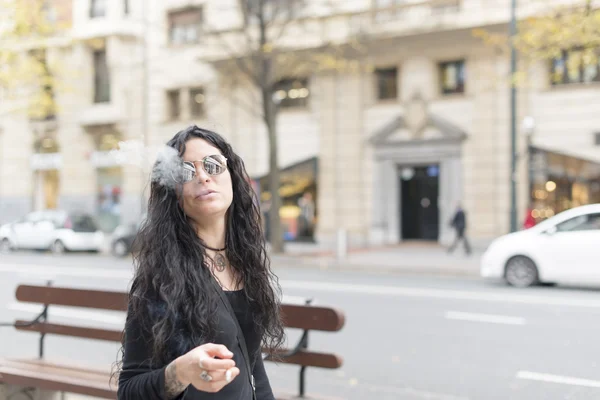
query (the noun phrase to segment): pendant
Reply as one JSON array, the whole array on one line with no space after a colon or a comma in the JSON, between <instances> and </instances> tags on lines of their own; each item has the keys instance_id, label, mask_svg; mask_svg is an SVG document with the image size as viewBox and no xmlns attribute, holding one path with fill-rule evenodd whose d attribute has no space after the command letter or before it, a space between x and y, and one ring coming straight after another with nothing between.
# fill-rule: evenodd
<instances>
[{"instance_id":1,"label":"pendant","mask_svg":"<svg viewBox=\"0 0 600 400\"><path fill-rule=\"evenodd\" d=\"M225 258L222 254L219 253L215 255L214 262L215 269L219 272L223 272L227 266L227 262Z\"/></svg>"}]
</instances>

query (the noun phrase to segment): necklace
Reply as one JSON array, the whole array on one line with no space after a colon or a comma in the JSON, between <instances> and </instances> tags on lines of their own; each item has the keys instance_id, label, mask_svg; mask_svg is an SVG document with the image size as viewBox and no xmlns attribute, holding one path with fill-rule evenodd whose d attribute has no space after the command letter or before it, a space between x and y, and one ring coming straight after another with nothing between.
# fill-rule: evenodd
<instances>
[{"instance_id":1,"label":"necklace","mask_svg":"<svg viewBox=\"0 0 600 400\"><path fill-rule=\"evenodd\" d=\"M215 254L214 258L209 256L207 256L211 261L211 267L218 272L224 272L227 266L227 261L225 257L221 252L225 251L227 249L226 245L224 248L220 249L211 248L211 247L205 245L206 248L215 252Z\"/></svg>"},{"instance_id":2,"label":"necklace","mask_svg":"<svg viewBox=\"0 0 600 400\"><path fill-rule=\"evenodd\" d=\"M227 266L227 262L225 258L222 254L218 253L217 253L214 258L213 263L213 267L219 272L223 272Z\"/></svg>"},{"instance_id":3,"label":"necklace","mask_svg":"<svg viewBox=\"0 0 600 400\"><path fill-rule=\"evenodd\" d=\"M222 249L218 249L210 247L204 244L204 247L210 250L217 252L221 252L226 250L227 248L227 246L223 247Z\"/></svg>"}]
</instances>

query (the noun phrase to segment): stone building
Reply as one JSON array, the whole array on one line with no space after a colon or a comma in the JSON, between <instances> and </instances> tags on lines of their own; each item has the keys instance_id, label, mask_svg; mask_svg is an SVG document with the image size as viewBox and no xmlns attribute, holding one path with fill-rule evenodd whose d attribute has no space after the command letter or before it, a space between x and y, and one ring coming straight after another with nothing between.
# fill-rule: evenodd
<instances>
[{"instance_id":1,"label":"stone building","mask_svg":"<svg viewBox=\"0 0 600 400\"><path fill-rule=\"evenodd\" d=\"M288 240L314 239L324 246L332 244L338 229L344 229L352 246L392 244L405 240L428 240L446 243L453 237L448 223L458 202L468 211L471 238L486 240L509 231L510 181L509 56L480 42L471 31L481 27L497 32L508 30L509 4L500 0L430 0L415 2L372 0L344 0L336 9L308 8L297 17L314 29L294 35L295 46L306 48L334 40L341 43L359 33L369 44L360 62L371 67L358 72L323 72L282 78L274 94L280 102L278 125L284 207L281 211ZM81 91L64 94L65 112L57 117L58 150L51 156L35 154L30 124L24 119L2 120L0 190L3 219L39 206L32 198L45 186L35 182L36 169L60 164L58 206L101 210L102 188L118 187L122 218L133 218L140 214L144 172L135 166L117 165L106 153L118 140L138 140L154 150L182 128L193 123L223 133L242 156L266 206L269 197L264 178L268 172L268 148L265 127L251 108L256 105L256 92L216 66L230 54L208 34L219 29L224 35L242 22L237 0L199 0L147 1L145 11L148 23L144 32L141 26L142 4L131 0L129 18L123 11L123 1L107 0L107 16L89 19L90 0L81 0L73 10L73 35L84 39L60 54L79 67ZM539 219L572 206L600 201L600 115L594 111L600 103L599 66L589 66L577 76L565 71L566 54L561 60L531 65L529 83L518 91L518 190L519 222L530 204ZM106 49L107 68L110 72L110 102L93 103L94 60L99 49ZM521 18L539 10L535 1L522 1L518 12ZM142 68L142 37L146 37L146 69ZM314 214L316 224L306 231L306 216ZM25 179L16 179L15 171L27 171Z\"/></svg>"},{"instance_id":2,"label":"stone building","mask_svg":"<svg viewBox=\"0 0 600 400\"><path fill-rule=\"evenodd\" d=\"M63 16L58 23L69 28L61 32L50 42L45 55L60 77L61 86L53 88L58 111L44 120L32 120L16 100L4 99L0 104L0 214L0 222L10 221L30 211L51 208L85 211L96 214L104 230L111 230L120 222L123 208L140 212L141 175L135 168L121 165L108 152L118 147L119 141L131 139L142 140L142 111L139 99L143 97L142 74L143 59L142 46L141 1L88 0L82 1L55 0L48 3L53 15Z\"/></svg>"}]
</instances>

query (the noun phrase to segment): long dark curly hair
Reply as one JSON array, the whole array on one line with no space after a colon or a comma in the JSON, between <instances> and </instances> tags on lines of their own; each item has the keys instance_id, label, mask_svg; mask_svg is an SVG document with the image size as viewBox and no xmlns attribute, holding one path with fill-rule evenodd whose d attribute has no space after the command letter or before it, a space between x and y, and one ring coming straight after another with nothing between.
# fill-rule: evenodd
<instances>
[{"instance_id":1,"label":"long dark curly hair","mask_svg":"<svg viewBox=\"0 0 600 400\"><path fill-rule=\"evenodd\" d=\"M197 346L215 339L218 294L208 268L204 267L205 248L191 222L184 212L181 202L181 185L167 185L153 178L148 205L148 214L135 239L135 245L138 249L134 259L135 274L130 292L128 318L137 320L149 334L152 347L151 365L164 365ZM266 348L273 352L280 347L284 339L284 332L279 311L279 302L281 291L277 278L272 272L261 225L261 217L256 196L242 160L218 133L192 126L177 133L166 145L175 149L180 157L184 154L187 141L194 138L204 139L220 150L226 158L232 181L233 201L226 214L226 254L248 298L258 332ZM160 168L160 160L155 163L154 169Z\"/></svg>"}]
</instances>

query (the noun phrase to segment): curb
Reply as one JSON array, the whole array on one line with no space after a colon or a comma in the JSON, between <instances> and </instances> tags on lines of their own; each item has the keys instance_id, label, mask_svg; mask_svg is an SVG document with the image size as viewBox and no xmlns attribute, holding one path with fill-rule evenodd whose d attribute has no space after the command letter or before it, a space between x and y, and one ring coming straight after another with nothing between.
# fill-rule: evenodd
<instances>
[{"instance_id":1,"label":"curb","mask_svg":"<svg viewBox=\"0 0 600 400\"><path fill-rule=\"evenodd\" d=\"M445 268L437 266L400 266L378 265L362 266L340 262L327 260L313 260L300 258L288 257L271 256L271 263L275 269L290 269L300 267L305 267L314 270L323 270L341 272L366 272L376 274L410 275L431 276L461 277L478 278L480 277L479 269L467 269Z\"/></svg>"}]
</instances>

